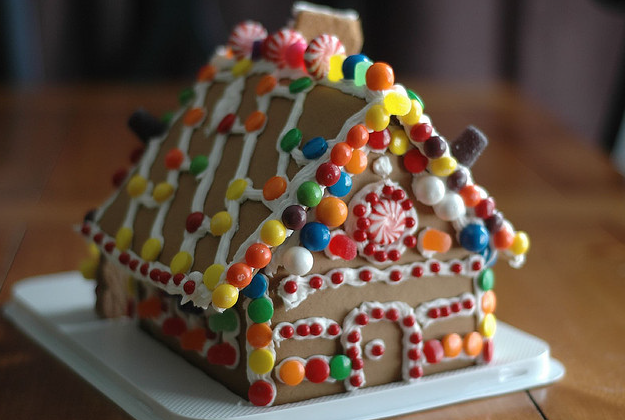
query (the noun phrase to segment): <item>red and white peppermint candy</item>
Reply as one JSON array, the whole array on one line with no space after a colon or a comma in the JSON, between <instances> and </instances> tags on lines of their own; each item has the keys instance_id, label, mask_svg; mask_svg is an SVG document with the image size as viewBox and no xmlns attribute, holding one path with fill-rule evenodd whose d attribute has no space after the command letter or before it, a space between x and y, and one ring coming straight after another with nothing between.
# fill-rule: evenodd
<instances>
[{"instance_id":1,"label":"red and white peppermint candy","mask_svg":"<svg viewBox=\"0 0 625 420\"><path fill-rule=\"evenodd\" d=\"M369 218L371 224L368 231L370 242L376 243L382 245L387 245L396 241L404 232L406 225L406 212L399 202L391 200L382 197L372 208Z\"/></svg>"},{"instance_id":2,"label":"red and white peppermint candy","mask_svg":"<svg viewBox=\"0 0 625 420\"><path fill-rule=\"evenodd\" d=\"M235 57L239 59L250 57L253 47L254 41L262 40L266 38L268 34L266 30L260 23L249 20L235 26L229 38L228 43Z\"/></svg>"},{"instance_id":3,"label":"red and white peppermint candy","mask_svg":"<svg viewBox=\"0 0 625 420\"><path fill-rule=\"evenodd\" d=\"M314 78L318 80L328 75L330 64L330 57L339 54L345 54L345 49L340 40L334 35L323 34L313 39L308 46L304 55L305 66L309 74Z\"/></svg>"},{"instance_id":4,"label":"red and white peppermint candy","mask_svg":"<svg viewBox=\"0 0 625 420\"><path fill-rule=\"evenodd\" d=\"M283 68L286 64L286 51L291 45L299 41L306 42L305 38L297 31L290 29L283 29L268 36L263 45L263 54L265 58L277 64L278 68Z\"/></svg>"}]
</instances>

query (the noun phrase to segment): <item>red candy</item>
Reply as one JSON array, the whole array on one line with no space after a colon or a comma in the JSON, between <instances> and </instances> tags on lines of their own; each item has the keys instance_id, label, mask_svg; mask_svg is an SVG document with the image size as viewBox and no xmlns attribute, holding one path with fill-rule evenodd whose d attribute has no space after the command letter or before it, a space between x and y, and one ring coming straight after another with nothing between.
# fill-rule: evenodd
<instances>
[{"instance_id":1,"label":"red candy","mask_svg":"<svg viewBox=\"0 0 625 420\"><path fill-rule=\"evenodd\" d=\"M348 261L354 259L357 255L357 248L356 244L352 239L345 235L340 234L334 236L330 241L329 246L329 250L332 254L337 256L343 259Z\"/></svg>"},{"instance_id":2,"label":"red candy","mask_svg":"<svg viewBox=\"0 0 625 420\"><path fill-rule=\"evenodd\" d=\"M195 212L190 214L187 218L186 223L186 229L189 233L193 233L197 231L201 225L203 221L204 217L203 213L199 212Z\"/></svg>"},{"instance_id":3,"label":"red candy","mask_svg":"<svg viewBox=\"0 0 625 420\"><path fill-rule=\"evenodd\" d=\"M330 186L334 185L339 181L341 174L339 167L333 163L329 162L325 162L319 166L316 172L316 179L319 184L326 186Z\"/></svg>"},{"instance_id":4,"label":"red candy","mask_svg":"<svg viewBox=\"0 0 625 420\"><path fill-rule=\"evenodd\" d=\"M391 135L389 129L385 129L381 131L374 131L369 134L369 145L374 149L380 150L387 148L391 141Z\"/></svg>"},{"instance_id":5,"label":"red candy","mask_svg":"<svg viewBox=\"0 0 625 420\"><path fill-rule=\"evenodd\" d=\"M308 380L313 383L321 383L325 381L329 376L330 372L330 368L327 362L320 358L313 358L307 361L305 368L305 375Z\"/></svg>"},{"instance_id":6,"label":"red candy","mask_svg":"<svg viewBox=\"0 0 625 420\"><path fill-rule=\"evenodd\" d=\"M313 78L318 80L323 78L329 73L330 63L330 57L334 55L345 54L345 49L339 39L335 35L322 34L312 40L306 49L304 56L304 60L307 71Z\"/></svg>"},{"instance_id":7,"label":"red candy","mask_svg":"<svg viewBox=\"0 0 625 420\"><path fill-rule=\"evenodd\" d=\"M258 380L251 385L248 391L248 397L249 401L253 404L257 406L265 406L271 403L274 397L274 392L273 387L270 383L263 380Z\"/></svg>"},{"instance_id":8,"label":"red candy","mask_svg":"<svg viewBox=\"0 0 625 420\"><path fill-rule=\"evenodd\" d=\"M223 118L220 122L217 127L217 132L220 133L228 133L231 129L235 121L236 117L236 115L232 113L230 113L223 117Z\"/></svg>"},{"instance_id":9,"label":"red candy","mask_svg":"<svg viewBox=\"0 0 625 420\"><path fill-rule=\"evenodd\" d=\"M261 40L267 37L267 30L259 23L251 21L246 21L237 25L233 30L228 41L228 45L236 58L240 59L248 57L251 55L254 42L258 40Z\"/></svg>"},{"instance_id":10,"label":"red candy","mask_svg":"<svg viewBox=\"0 0 625 420\"><path fill-rule=\"evenodd\" d=\"M299 68L304 67L304 54L307 48L307 45L305 41L297 41L289 46L286 51L285 56L285 61L289 67L295 69Z\"/></svg>"},{"instance_id":11,"label":"red candy","mask_svg":"<svg viewBox=\"0 0 625 420\"><path fill-rule=\"evenodd\" d=\"M412 173L419 173L425 170L428 164L428 158L422 154L419 150L415 149L410 150L404 155L403 160L404 165L407 170Z\"/></svg>"},{"instance_id":12,"label":"red candy","mask_svg":"<svg viewBox=\"0 0 625 420\"><path fill-rule=\"evenodd\" d=\"M173 317L171 318L167 318L163 323L162 327L162 331L164 335L173 336L178 336L186 331L186 325L185 321L181 318L177 317Z\"/></svg>"},{"instance_id":13,"label":"red candy","mask_svg":"<svg viewBox=\"0 0 625 420\"><path fill-rule=\"evenodd\" d=\"M425 356L427 361L432 364L440 362L444 356L444 348L439 340L429 340L423 344L423 352Z\"/></svg>"},{"instance_id":14,"label":"red candy","mask_svg":"<svg viewBox=\"0 0 625 420\"><path fill-rule=\"evenodd\" d=\"M173 170L177 170L184 161L184 154L179 148L175 148L168 151L165 157L165 165L167 169Z\"/></svg>"},{"instance_id":15,"label":"red candy","mask_svg":"<svg viewBox=\"0 0 625 420\"><path fill-rule=\"evenodd\" d=\"M417 124L412 127L410 131L410 138L417 142L424 142L431 137L432 131L433 131L432 126L426 123Z\"/></svg>"}]
</instances>

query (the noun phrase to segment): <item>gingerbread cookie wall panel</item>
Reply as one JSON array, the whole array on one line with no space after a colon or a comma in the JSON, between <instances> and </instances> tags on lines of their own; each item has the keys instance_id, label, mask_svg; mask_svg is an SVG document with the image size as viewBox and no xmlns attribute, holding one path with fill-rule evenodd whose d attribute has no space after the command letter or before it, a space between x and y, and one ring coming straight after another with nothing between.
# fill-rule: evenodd
<instances>
[{"instance_id":1,"label":"gingerbread cookie wall panel","mask_svg":"<svg viewBox=\"0 0 625 420\"><path fill-rule=\"evenodd\" d=\"M372 323L362 328L362 357L364 365L364 372L366 380L366 386L373 386L402 380L402 368L403 354L406 350L402 344L403 334L397 323L390 321L382 321L377 323Z\"/></svg>"}]
</instances>

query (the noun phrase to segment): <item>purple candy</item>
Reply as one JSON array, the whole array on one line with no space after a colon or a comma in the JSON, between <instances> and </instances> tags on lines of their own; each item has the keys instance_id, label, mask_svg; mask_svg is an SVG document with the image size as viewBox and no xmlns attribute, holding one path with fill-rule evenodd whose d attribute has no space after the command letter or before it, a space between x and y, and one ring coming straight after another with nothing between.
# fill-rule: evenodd
<instances>
[{"instance_id":1,"label":"purple candy","mask_svg":"<svg viewBox=\"0 0 625 420\"><path fill-rule=\"evenodd\" d=\"M452 154L460 164L470 168L477 160L488 144L488 141L486 137L483 133L473 126L468 126L451 145L450 148Z\"/></svg>"}]
</instances>

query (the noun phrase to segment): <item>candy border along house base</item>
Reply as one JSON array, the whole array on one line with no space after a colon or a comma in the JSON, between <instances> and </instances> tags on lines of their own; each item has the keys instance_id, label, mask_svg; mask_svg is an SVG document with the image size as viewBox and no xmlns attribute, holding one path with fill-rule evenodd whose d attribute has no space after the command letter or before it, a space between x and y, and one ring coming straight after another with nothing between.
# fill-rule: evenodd
<instances>
[{"instance_id":1,"label":"candy border along house base","mask_svg":"<svg viewBox=\"0 0 625 420\"><path fill-rule=\"evenodd\" d=\"M291 27L270 34L259 24L248 20L234 27L228 46L220 49L199 73L195 86L180 93L181 107L160 120L141 110L132 115L128 124L146 144L129 171L118 171L113 178L118 190L101 208L88 213L80 231L92 242L93 257L82 266L85 276L98 279L98 311L104 315L135 314L143 328L233 391L260 406L286 403L396 381L414 382L424 375L490 361L496 324L493 265L499 255L518 268L524 261L530 241L497 211L494 199L473 179L470 169L488 142L480 131L470 126L454 141L448 141L433 128L419 95L395 82L392 66L347 50L336 34L309 34L304 12L318 22L342 20L347 34L360 25L354 12L332 14L327 10L298 4L295 19L312 40ZM363 42L351 39L346 44L358 49Z\"/></svg>"}]
</instances>

